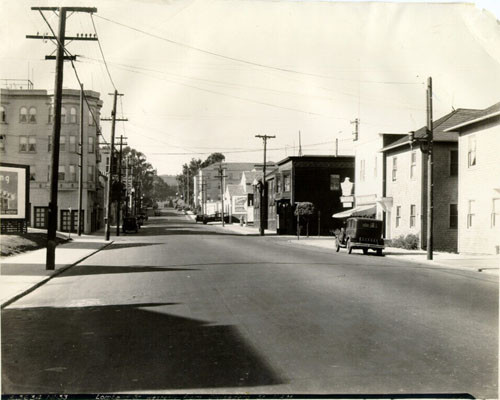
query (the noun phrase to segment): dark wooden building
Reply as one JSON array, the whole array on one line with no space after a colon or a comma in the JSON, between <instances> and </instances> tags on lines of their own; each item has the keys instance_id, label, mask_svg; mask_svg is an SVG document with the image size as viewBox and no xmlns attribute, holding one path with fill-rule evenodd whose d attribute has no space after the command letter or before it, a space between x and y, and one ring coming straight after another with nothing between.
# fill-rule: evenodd
<instances>
[{"instance_id":1,"label":"dark wooden building","mask_svg":"<svg viewBox=\"0 0 500 400\"><path fill-rule=\"evenodd\" d=\"M348 177L353 183L354 179L354 156L293 156L285 159L277 163L277 168L266 175L266 197L264 224L267 229L274 230L279 234L297 234L296 218L294 214L297 202L310 202L314 204L316 213L310 218L309 227L309 235L318 235L318 225L322 236L336 228L339 221L332 218L332 214L345 210L340 199L342 193L340 184ZM260 202L256 195L255 209L255 226L260 227Z\"/></svg>"}]
</instances>

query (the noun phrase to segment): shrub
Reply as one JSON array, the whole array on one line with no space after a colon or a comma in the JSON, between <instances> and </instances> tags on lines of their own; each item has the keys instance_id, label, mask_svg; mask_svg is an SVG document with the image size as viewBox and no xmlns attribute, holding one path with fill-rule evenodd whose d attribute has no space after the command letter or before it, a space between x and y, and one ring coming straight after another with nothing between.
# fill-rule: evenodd
<instances>
[{"instance_id":1,"label":"shrub","mask_svg":"<svg viewBox=\"0 0 500 400\"><path fill-rule=\"evenodd\" d=\"M413 234L409 234L405 236L403 235L391 240L391 244L389 244L393 247L406 249L411 250L415 250L419 248L419 239L417 235Z\"/></svg>"}]
</instances>

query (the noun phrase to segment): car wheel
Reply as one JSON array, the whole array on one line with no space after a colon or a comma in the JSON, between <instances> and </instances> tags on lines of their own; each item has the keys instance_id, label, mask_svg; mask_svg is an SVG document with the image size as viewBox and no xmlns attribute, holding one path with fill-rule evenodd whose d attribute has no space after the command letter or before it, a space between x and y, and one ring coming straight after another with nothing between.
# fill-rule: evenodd
<instances>
[{"instance_id":1,"label":"car wheel","mask_svg":"<svg viewBox=\"0 0 500 400\"><path fill-rule=\"evenodd\" d=\"M336 252L339 252L341 245L340 247L340 242L338 238L336 238Z\"/></svg>"},{"instance_id":2,"label":"car wheel","mask_svg":"<svg viewBox=\"0 0 500 400\"><path fill-rule=\"evenodd\" d=\"M368 249L367 248L363 248L363 253L364 255L368 254Z\"/></svg>"},{"instance_id":3,"label":"car wheel","mask_svg":"<svg viewBox=\"0 0 500 400\"><path fill-rule=\"evenodd\" d=\"M350 238L347 240L347 244L348 254L351 254L352 252L353 247L352 246Z\"/></svg>"}]
</instances>

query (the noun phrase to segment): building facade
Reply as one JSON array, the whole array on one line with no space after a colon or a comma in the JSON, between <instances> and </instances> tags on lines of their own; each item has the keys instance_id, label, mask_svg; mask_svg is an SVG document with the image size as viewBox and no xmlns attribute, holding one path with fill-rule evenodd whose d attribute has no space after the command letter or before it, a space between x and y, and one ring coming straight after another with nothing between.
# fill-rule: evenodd
<instances>
[{"instance_id":1,"label":"building facade","mask_svg":"<svg viewBox=\"0 0 500 400\"><path fill-rule=\"evenodd\" d=\"M458 167L458 249L459 253L482 254L500 254L500 129L500 102L488 108L480 111L467 120L450 127L446 130L459 132L458 148L459 152Z\"/></svg>"},{"instance_id":2,"label":"building facade","mask_svg":"<svg viewBox=\"0 0 500 400\"><path fill-rule=\"evenodd\" d=\"M381 149L385 160L385 196L388 200L386 211L386 238L393 239L411 234L418 236L420 248L426 248L427 234L427 176L428 172L427 157L422 151L418 144L411 143L410 136L406 135ZM457 252L458 206L458 134L446 129L469 118L477 110L458 109L433 122L433 155L434 159L433 176L433 242L434 250ZM425 126L414 133L416 138L425 139L427 132Z\"/></svg>"},{"instance_id":3,"label":"building facade","mask_svg":"<svg viewBox=\"0 0 500 400\"><path fill-rule=\"evenodd\" d=\"M309 220L309 233L315 233L328 234L339 222L332 218L333 214L344 209L341 200L341 184L348 177L352 182L354 178L354 156L292 156L278 162L276 168L266 176L266 198L267 202L264 206L267 210L265 223L268 229L274 230L279 234L296 234L297 230L296 217L294 213L296 204L300 202L313 202L316 211L315 216ZM254 213L255 224L260 227L260 199L256 194Z\"/></svg>"},{"instance_id":4,"label":"building facade","mask_svg":"<svg viewBox=\"0 0 500 400\"><path fill-rule=\"evenodd\" d=\"M45 90L34 90L0 89L1 106L0 137L0 147L1 157L4 162L25 164L30 166L30 227L47 229L48 215L48 205L50 197L50 169L52 146L53 112L52 107L53 96ZM58 230L67 231L76 231L78 218L77 214L78 202L80 119L80 90L64 89L62 99L58 197ZM98 178L99 148L98 143L98 133L102 102L99 98L99 93L92 91L84 91L91 109L84 103L83 122L84 140L82 145L83 155L83 191L82 204L83 214L82 225L85 233L99 229L102 219L103 209Z\"/></svg>"}]
</instances>

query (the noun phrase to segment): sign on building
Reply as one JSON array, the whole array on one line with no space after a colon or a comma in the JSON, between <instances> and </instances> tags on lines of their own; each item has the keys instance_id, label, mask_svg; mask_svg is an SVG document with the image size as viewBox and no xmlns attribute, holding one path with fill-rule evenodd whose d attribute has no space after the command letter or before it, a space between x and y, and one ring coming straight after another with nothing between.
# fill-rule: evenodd
<instances>
[{"instance_id":1,"label":"sign on building","mask_svg":"<svg viewBox=\"0 0 500 400\"><path fill-rule=\"evenodd\" d=\"M16 164L0 163L0 211L1 229L2 233L26 232L27 228L27 222L29 215L29 166Z\"/></svg>"}]
</instances>

